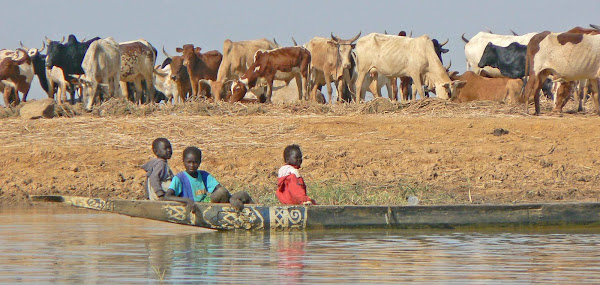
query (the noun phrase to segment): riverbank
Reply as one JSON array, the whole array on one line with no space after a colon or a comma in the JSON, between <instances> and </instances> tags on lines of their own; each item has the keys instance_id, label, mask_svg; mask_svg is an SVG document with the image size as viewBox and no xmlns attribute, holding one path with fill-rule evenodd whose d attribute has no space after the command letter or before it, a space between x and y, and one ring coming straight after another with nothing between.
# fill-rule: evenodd
<instances>
[{"instance_id":1,"label":"riverbank","mask_svg":"<svg viewBox=\"0 0 600 285\"><path fill-rule=\"evenodd\" d=\"M600 149L594 144L600 137L600 117L591 113L558 115L550 113L550 102L545 102L542 116L524 115L522 106L513 107L498 103L484 102L465 104L454 104L432 98L411 103L392 104L382 101L365 104L333 105L302 104L284 105L241 105L194 103L183 106L136 106L110 101L91 114L83 114L75 108L56 108L62 117L31 121L9 116L0 120L0 204L31 203L27 196L52 194L134 199L143 198L142 186L145 172L139 166L153 157L150 144L157 137L167 137L175 149L170 164L175 172L182 171L181 154L185 146L194 145L205 151L201 168L211 172L230 192L249 191L261 204L278 204L274 194L278 168L283 164L282 153L286 144L297 143L302 147L305 157L301 172L307 182L309 194L322 204L376 205L380 204L403 205L409 195L417 196L421 204L432 205L455 204L600 201ZM506 129L508 134L494 135L494 129ZM569 104L564 110L573 110Z\"/></svg>"}]
</instances>

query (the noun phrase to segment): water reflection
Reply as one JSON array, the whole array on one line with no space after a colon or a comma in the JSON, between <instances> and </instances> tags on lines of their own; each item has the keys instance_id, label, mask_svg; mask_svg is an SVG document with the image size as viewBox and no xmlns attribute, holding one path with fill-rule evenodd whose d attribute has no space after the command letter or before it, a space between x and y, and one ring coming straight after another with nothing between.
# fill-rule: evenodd
<instances>
[{"instance_id":1,"label":"water reflection","mask_svg":"<svg viewBox=\"0 0 600 285\"><path fill-rule=\"evenodd\" d=\"M81 209L65 208L42 208L38 209L0 209L0 282L7 283L23 282L28 283L158 283L163 271L165 283L225 282L257 283L271 282L292 284L334 282L395 283L401 282L484 283L531 283L552 282L563 283L600 282L600 229L596 227L585 227L562 229L505 229L490 231L431 231L375 230L215 232L192 227L164 223Z\"/></svg>"}]
</instances>

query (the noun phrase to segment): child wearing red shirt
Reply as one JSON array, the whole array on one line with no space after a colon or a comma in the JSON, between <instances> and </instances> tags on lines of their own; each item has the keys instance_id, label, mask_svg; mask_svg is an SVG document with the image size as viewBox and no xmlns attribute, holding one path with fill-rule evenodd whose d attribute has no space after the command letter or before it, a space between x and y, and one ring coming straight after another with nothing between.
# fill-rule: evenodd
<instances>
[{"instance_id":1,"label":"child wearing red shirt","mask_svg":"<svg viewBox=\"0 0 600 285\"><path fill-rule=\"evenodd\" d=\"M284 153L284 159L286 164L279 169L278 176L278 188L276 192L276 196L282 204L299 205L303 204L306 205L317 205L314 200L307 196L306 187L303 179L299 173L298 169L300 169L302 162L302 153L299 146L295 144L286 146Z\"/></svg>"}]
</instances>

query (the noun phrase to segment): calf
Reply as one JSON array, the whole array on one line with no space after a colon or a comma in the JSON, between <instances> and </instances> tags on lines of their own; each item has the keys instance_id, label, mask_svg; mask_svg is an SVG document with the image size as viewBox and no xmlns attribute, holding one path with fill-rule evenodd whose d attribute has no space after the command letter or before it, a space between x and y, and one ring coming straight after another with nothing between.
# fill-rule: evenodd
<instances>
[{"instance_id":1,"label":"calf","mask_svg":"<svg viewBox=\"0 0 600 285\"><path fill-rule=\"evenodd\" d=\"M521 79L499 78L488 78L480 76L471 71L468 71L459 76L453 73L450 77L453 82L454 87L453 94L451 101L456 102L463 102L483 100L506 102L510 104L515 104L519 102L521 89L523 85Z\"/></svg>"},{"instance_id":2,"label":"calf","mask_svg":"<svg viewBox=\"0 0 600 285\"><path fill-rule=\"evenodd\" d=\"M303 89L305 95L307 91L307 81L311 55L307 49L302 47L285 47L267 51L257 51L254 57L254 62L239 80L235 81L231 88L232 94L229 102L235 102L243 98L248 89L255 87L257 82L258 78L264 78L267 82L268 87L266 99L267 104L271 102L272 90L274 80L280 80L288 82L295 78L298 85L299 99L303 99Z\"/></svg>"},{"instance_id":3,"label":"calf","mask_svg":"<svg viewBox=\"0 0 600 285\"><path fill-rule=\"evenodd\" d=\"M186 66L191 81L192 93L193 96L198 96L202 93L200 81L202 79L206 79L216 81L218 72L223 56L220 52L215 50L204 53L200 53L201 49L200 47L196 47L192 44L187 44L180 48L176 48L177 52L183 53L183 65L178 68ZM176 66L172 66L174 71L178 71Z\"/></svg>"}]
</instances>

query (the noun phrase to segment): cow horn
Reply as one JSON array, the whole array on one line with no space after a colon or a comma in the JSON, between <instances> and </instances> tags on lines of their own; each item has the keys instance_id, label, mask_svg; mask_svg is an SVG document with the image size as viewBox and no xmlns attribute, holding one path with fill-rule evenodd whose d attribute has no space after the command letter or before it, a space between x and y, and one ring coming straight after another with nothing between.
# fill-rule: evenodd
<instances>
[{"instance_id":1,"label":"cow horn","mask_svg":"<svg viewBox=\"0 0 600 285\"><path fill-rule=\"evenodd\" d=\"M51 40L46 36L45 35L45 39L48 44L49 44L53 41Z\"/></svg>"},{"instance_id":2,"label":"cow horn","mask_svg":"<svg viewBox=\"0 0 600 285\"><path fill-rule=\"evenodd\" d=\"M332 34L334 33L331 33L331 37L334 41L339 42L340 40L336 37Z\"/></svg>"},{"instance_id":3,"label":"cow horn","mask_svg":"<svg viewBox=\"0 0 600 285\"><path fill-rule=\"evenodd\" d=\"M273 36L273 42L276 44L274 45L280 46L277 42L275 38Z\"/></svg>"},{"instance_id":4,"label":"cow horn","mask_svg":"<svg viewBox=\"0 0 600 285\"><path fill-rule=\"evenodd\" d=\"M413 31L411 30L409 35L408 36L408 37L412 37L413 33Z\"/></svg>"},{"instance_id":5,"label":"cow horn","mask_svg":"<svg viewBox=\"0 0 600 285\"><path fill-rule=\"evenodd\" d=\"M491 34L493 34L493 33L490 29L486 27L487 32Z\"/></svg>"},{"instance_id":6,"label":"cow horn","mask_svg":"<svg viewBox=\"0 0 600 285\"><path fill-rule=\"evenodd\" d=\"M87 38L88 37L84 37L81 41L82 43L85 42L85 41Z\"/></svg>"},{"instance_id":7,"label":"cow horn","mask_svg":"<svg viewBox=\"0 0 600 285\"><path fill-rule=\"evenodd\" d=\"M600 30L600 25L589 24L590 26L591 27L597 30Z\"/></svg>"},{"instance_id":8,"label":"cow horn","mask_svg":"<svg viewBox=\"0 0 600 285\"><path fill-rule=\"evenodd\" d=\"M167 58L174 58L166 52L164 47L164 45L162 50L164 54Z\"/></svg>"},{"instance_id":9,"label":"cow horn","mask_svg":"<svg viewBox=\"0 0 600 285\"><path fill-rule=\"evenodd\" d=\"M21 41L19 42L21 47L26 50L29 51L29 48L23 45Z\"/></svg>"},{"instance_id":10,"label":"cow horn","mask_svg":"<svg viewBox=\"0 0 600 285\"><path fill-rule=\"evenodd\" d=\"M445 65L444 67L446 70L447 73L450 69L451 67L451 61L450 59L448 66L446 67Z\"/></svg>"},{"instance_id":11,"label":"cow horn","mask_svg":"<svg viewBox=\"0 0 600 285\"><path fill-rule=\"evenodd\" d=\"M65 37L63 36L60 42L62 45L63 41L64 43Z\"/></svg>"},{"instance_id":12,"label":"cow horn","mask_svg":"<svg viewBox=\"0 0 600 285\"><path fill-rule=\"evenodd\" d=\"M348 40L347 39L348 43L351 43L357 40L360 36L362 32L361 30L356 36Z\"/></svg>"},{"instance_id":13,"label":"cow horn","mask_svg":"<svg viewBox=\"0 0 600 285\"><path fill-rule=\"evenodd\" d=\"M292 40L295 46L299 46L298 45L295 39L294 38L293 36L292 39Z\"/></svg>"},{"instance_id":14,"label":"cow horn","mask_svg":"<svg viewBox=\"0 0 600 285\"><path fill-rule=\"evenodd\" d=\"M160 66L159 64L156 68L155 66L154 73L159 75L162 76L168 76L169 74L169 72L167 72L163 71L160 67Z\"/></svg>"},{"instance_id":15,"label":"cow horn","mask_svg":"<svg viewBox=\"0 0 600 285\"><path fill-rule=\"evenodd\" d=\"M43 40L43 45L42 49L39 50L39 52L41 52L45 49L46 45L46 44Z\"/></svg>"},{"instance_id":16,"label":"cow horn","mask_svg":"<svg viewBox=\"0 0 600 285\"><path fill-rule=\"evenodd\" d=\"M516 32L511 29L509 29L511 33L515 36L519 36Z\"/></svg>"},{"instance_id":17,"label":"cow horn","mask_svg":"<svg viewBox=\"0 0 600 285\"><path fill-rule=\"evenodd\" d=\"M448 43L449 41L449 40L448 38L445 42L441 43L440 44L441 48L442 47Z\"/></svg>"},{"instance_id":18,"label":"cow horn","mask_svg":"<svg viewBox=\"0 0 600 285\"><path fill-rule=\"evenodd\" d=\"M469 39L468 41L465 37L465 33L463 33L461 37L462 39L465 43L469 43Z\"/></svg>"}]
</instances>

